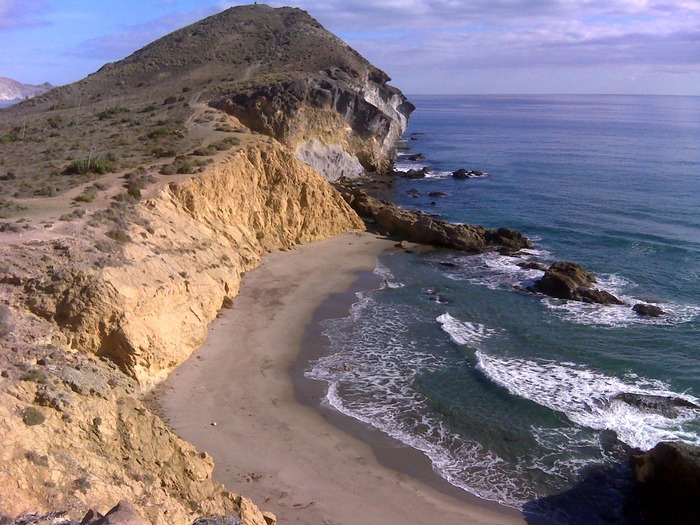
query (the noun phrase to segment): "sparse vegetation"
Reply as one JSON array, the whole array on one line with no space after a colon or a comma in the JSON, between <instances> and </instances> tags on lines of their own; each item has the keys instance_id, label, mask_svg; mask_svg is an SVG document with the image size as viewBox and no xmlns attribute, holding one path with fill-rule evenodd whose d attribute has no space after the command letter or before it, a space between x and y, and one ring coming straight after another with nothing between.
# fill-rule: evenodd
<instances>
[{"instance_id":1,"label":"sparse vegetation","mask_svg":"<svg viewBox=\"0 0 700 525\"><path fill-rule=\"evenodd\" d=\"M10 310L8 306L4 304L0 304L0 339L4 339L11 333L13 329L13 325L11 321Z\"/></svg>"},{"instance_id":2,"label":"sparse vegetation","mask_svg":"<svg viewBox=\"0 0 700 525\"><path fill-rule=\"evenodd\" d=\"M44 415L40 410L33 406L29 406L21 412L21 416L24 423L28 426L33 426L43 424L46 419Z\"/></svg>"}]
</instances>

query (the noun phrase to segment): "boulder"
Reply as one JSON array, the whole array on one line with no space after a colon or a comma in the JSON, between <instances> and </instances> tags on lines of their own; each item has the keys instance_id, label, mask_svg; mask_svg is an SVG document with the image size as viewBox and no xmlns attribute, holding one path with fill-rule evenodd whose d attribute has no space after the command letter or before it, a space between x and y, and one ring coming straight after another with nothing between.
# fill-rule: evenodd
<instances>
[{"instance_id":1,"label":"boulder","mask_svg":"<svg viewBox=\"0 0 700 525\"><path fill-rule=\"evenodd\" d=\"M413 161L420 161L425 159L425 158L424 154L420 153L418 153L408 157L408 160Z\"/></svg>"},{"instance_id":2,"label":"boulder","mask_svg":"<svg viewBox=\"0 0 700 525\"><path fill-rule=\"evenodd\" d=\"M578 264L565 261L557 261L549 267L542 278L536 282L530 290L561 299L574 300L592 303L620 305L625 304L611 293L593 288L592 285L596 283L595 277Z\"/></svg>"},{"instance_id":3,"label":"boulder","mask_svg":"<svg viewBox=\"0 0 700 525\"><path fill-rule=\"evenodd\" d=\"M405 172L396 172L400 175L405 178L412 179L416 179L425 178L426 174L430 173L430 168L424 167L419 170L411 169Z\"/></svg>"},{"instance_id":4,"label":"boulder","mask_svg":"<svg viewBox=\"0 0 700 525\"><path fill-rule=\"evenodd\" d=\"M480 177L484 175L484 172L477 170L469 170L461 168L452 173L452 177L456 179L465 179L475 177Z\"/></svg>"},{"instance_id":5,"label":"boulder","mask_svg":"<svg viewBox=\"0 0 700 525\"><path fill-rule=\"evenodd\" d=\"M144 519L136 510L132 504L124 500L122 500L105 515L100 517L98 513L95 513L94 518L86 522L84 518L81 525L150 525L149 521Z\"/></svg>"},{"instance_id":6,"label":"boulder","mask_svg":"<svg viewBox=\"0 0 700 525\"><path fill-rule=\"evenodd\" d=\"M663 315L666 313L659 307L654 305L643 303L637 303L632 308L634 312L641 316L658 317Z\"/></svg>"},{"instance_id":7,"label":"boulder","mask_svg":"<svg viewBox=\"0 0 700 525\"><path fill-rule=\"evenodd\" d=\"M631 519L632 523L649 524L673 523L675 525L697 525L700 521L700 447L677 442L662 442L646 453L630 456L630 465L634 473L635 485L633 496L626 507L627 514Z\"/></svg>"}]
</instances>

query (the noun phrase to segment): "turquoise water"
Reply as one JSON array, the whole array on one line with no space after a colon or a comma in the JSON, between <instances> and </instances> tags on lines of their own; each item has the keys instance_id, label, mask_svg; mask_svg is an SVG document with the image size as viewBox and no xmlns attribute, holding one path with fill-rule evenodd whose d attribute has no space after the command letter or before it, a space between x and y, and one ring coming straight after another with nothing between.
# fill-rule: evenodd
<instances>
[{"instance_id":1,"label":"turquoise water","mask_svg":"<svg viewBox=\"0 0 700 525\"><path fill-rule=\"evenodd\" d=\"M427 454L440 476L473 494L514 507L574 487L591 467L623 462L631 448L648 449L663 440L680 440L700 445L700 412L690 408L663 410L636 407L614 397L621 393L669 396L700 404L700 97L573 96L411 96L417 108L405 137L410 148L396 161L399 169L431 167L430 177L420 180L400 179L382 195L406 207L426 210L446 220L516 228L534 240L535 248L517 258L493 254L470 256L452 252L425 254L387 253L374 271L383 278L381 289L361 291L348 317L325 321L324 326L331 353L312 365L306 376L328 383L327 404ZM538 297L521 290L543 273L518 266L523 260L578 262L597 275L600 286L628 302L627 307L586 305ZM658 304L667 314L655 319L638 317L629 306L641 301ZM482 179L454 180L449 173L460 167L488 172ZM425 161L410 162L408 154L423 152ZM448 197L429 197L435 191L449 193Z\"/></svg>"}]
</instances>

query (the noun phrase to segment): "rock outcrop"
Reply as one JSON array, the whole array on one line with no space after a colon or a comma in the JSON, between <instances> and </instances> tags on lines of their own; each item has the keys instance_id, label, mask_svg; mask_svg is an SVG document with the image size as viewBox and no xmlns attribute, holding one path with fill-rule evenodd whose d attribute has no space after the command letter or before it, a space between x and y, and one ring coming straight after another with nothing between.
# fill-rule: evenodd
<instances>
[{"instance_id":1,"label":"rock outcrop","mask_svg":"<svg viewBox=\"0 0 700 525\"><path fill-rule=\"evenodd\" d=\"M636 484L633 496L626 509L632 523L640 525L667 523L678 525L695 525L700 523L700 448L677 442L670 443L662 442L646 453L630 457L630 464L634 472Z\"/></svg>"},{"instance_id":2,"label":"rock outcrop","mask_svg":"<svg viewBox=\"0 0 700 525\"><path fill-rule=\"evenodd\" d=\"M508 228L493 230L478 226L453 224L437 220L422 212L405 210L389 202L379 200L369 196L362 190L338 186L343 197L362 218L369 219L387 233L412 242L437 246L473 253L479 253L490 250L504 250L514 252L520 249L532 247L531 241L520 233Z\"/></svg>"},{"instance_id":3,"label":"rock outcrop","mask_svg":"<svg viewBox=\"0 0 700 525\"><path fill-rule=\"evenodd\" d=\"M54 88L54 86L48 83L37 85L24 84L12 79L4 77L0 77L0 101L15 101L24 100L48 91Z\"/></svg>"},{"instance_id":4,"label":"rock outcrop","mask_svg":"<svg viewBox=\"0 0 700 525\"><path fill-rule=\"evenodd\" d=\"M407 126L409 116L414 108L399 91L386 84L388 77L377 70L364 70L359 78L338 68L328 68L311 77L299 78L253 88L212 101L211 105L234 116L251 129L273 137L296 150L299 158L318 170L327 178L334 181L342 176L353 177L360 175L364 170L384 172L390 168L395 156L397 143ZM338 165L328 164L328 159L338 157Z\"/></svg>"},{"instance_id":5,"label":"rock outcrop","mask_svg":"<svg viewBox=\"0 0 700 525\"><path fill-rule=\"evenodd\" d=\"M592 287L596 282L595 277L578 264L565 261L557 261L547 269L543 277L530 288L533 291L561 299L573 300L591 303L623 305L622 301L609 292Z\"/></svg>"},{"instance_id":6,"label":"rock outcrop","mask_svg":"<svg viewBox=\"0 0 700 525\"><path fill-rule=\"evenodd\" d=\"M632 308L634 312L643 317L658 317L664 315L665 313L662 308L658 307L658 306L645 303L637 303Z\"/></svg>"}]
</instances>

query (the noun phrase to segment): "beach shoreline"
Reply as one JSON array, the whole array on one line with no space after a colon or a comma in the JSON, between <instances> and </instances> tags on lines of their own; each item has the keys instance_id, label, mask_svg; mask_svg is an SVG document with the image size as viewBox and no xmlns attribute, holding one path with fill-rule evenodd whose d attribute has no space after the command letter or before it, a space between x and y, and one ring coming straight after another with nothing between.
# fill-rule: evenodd
<instances>
[{"instance_id":1,"label":"beach shoreline","mask_svg":"<svg viewBox=\"0 0 700 525\"><path fill-rule=\"evenodd\" d=\"M303 347L313 335L309 328L317 317L330 314L318 311L320 306L347 311L348 291L358 279L358 272L371 272L381 251L393 248L393 242L368 233L344 234L325 241L309 244L287 253L277 252L264 257L261 265L244 277L239 295L233 301L233 309L224 311L210 328L208 340L189 360L173 372L160 390L159 399L169 423L178 434L212 456L216 464L214 477L229 489L250 498L263 509L275 513L280 523L383 524L504 524L525 523L516 511L463 496L429 482L430 466L409 453L376 436L357 435L351 424L329 410L317 410L320 392L296 387L301 375L298 360Z\"/></svg>"}]
</instances>

